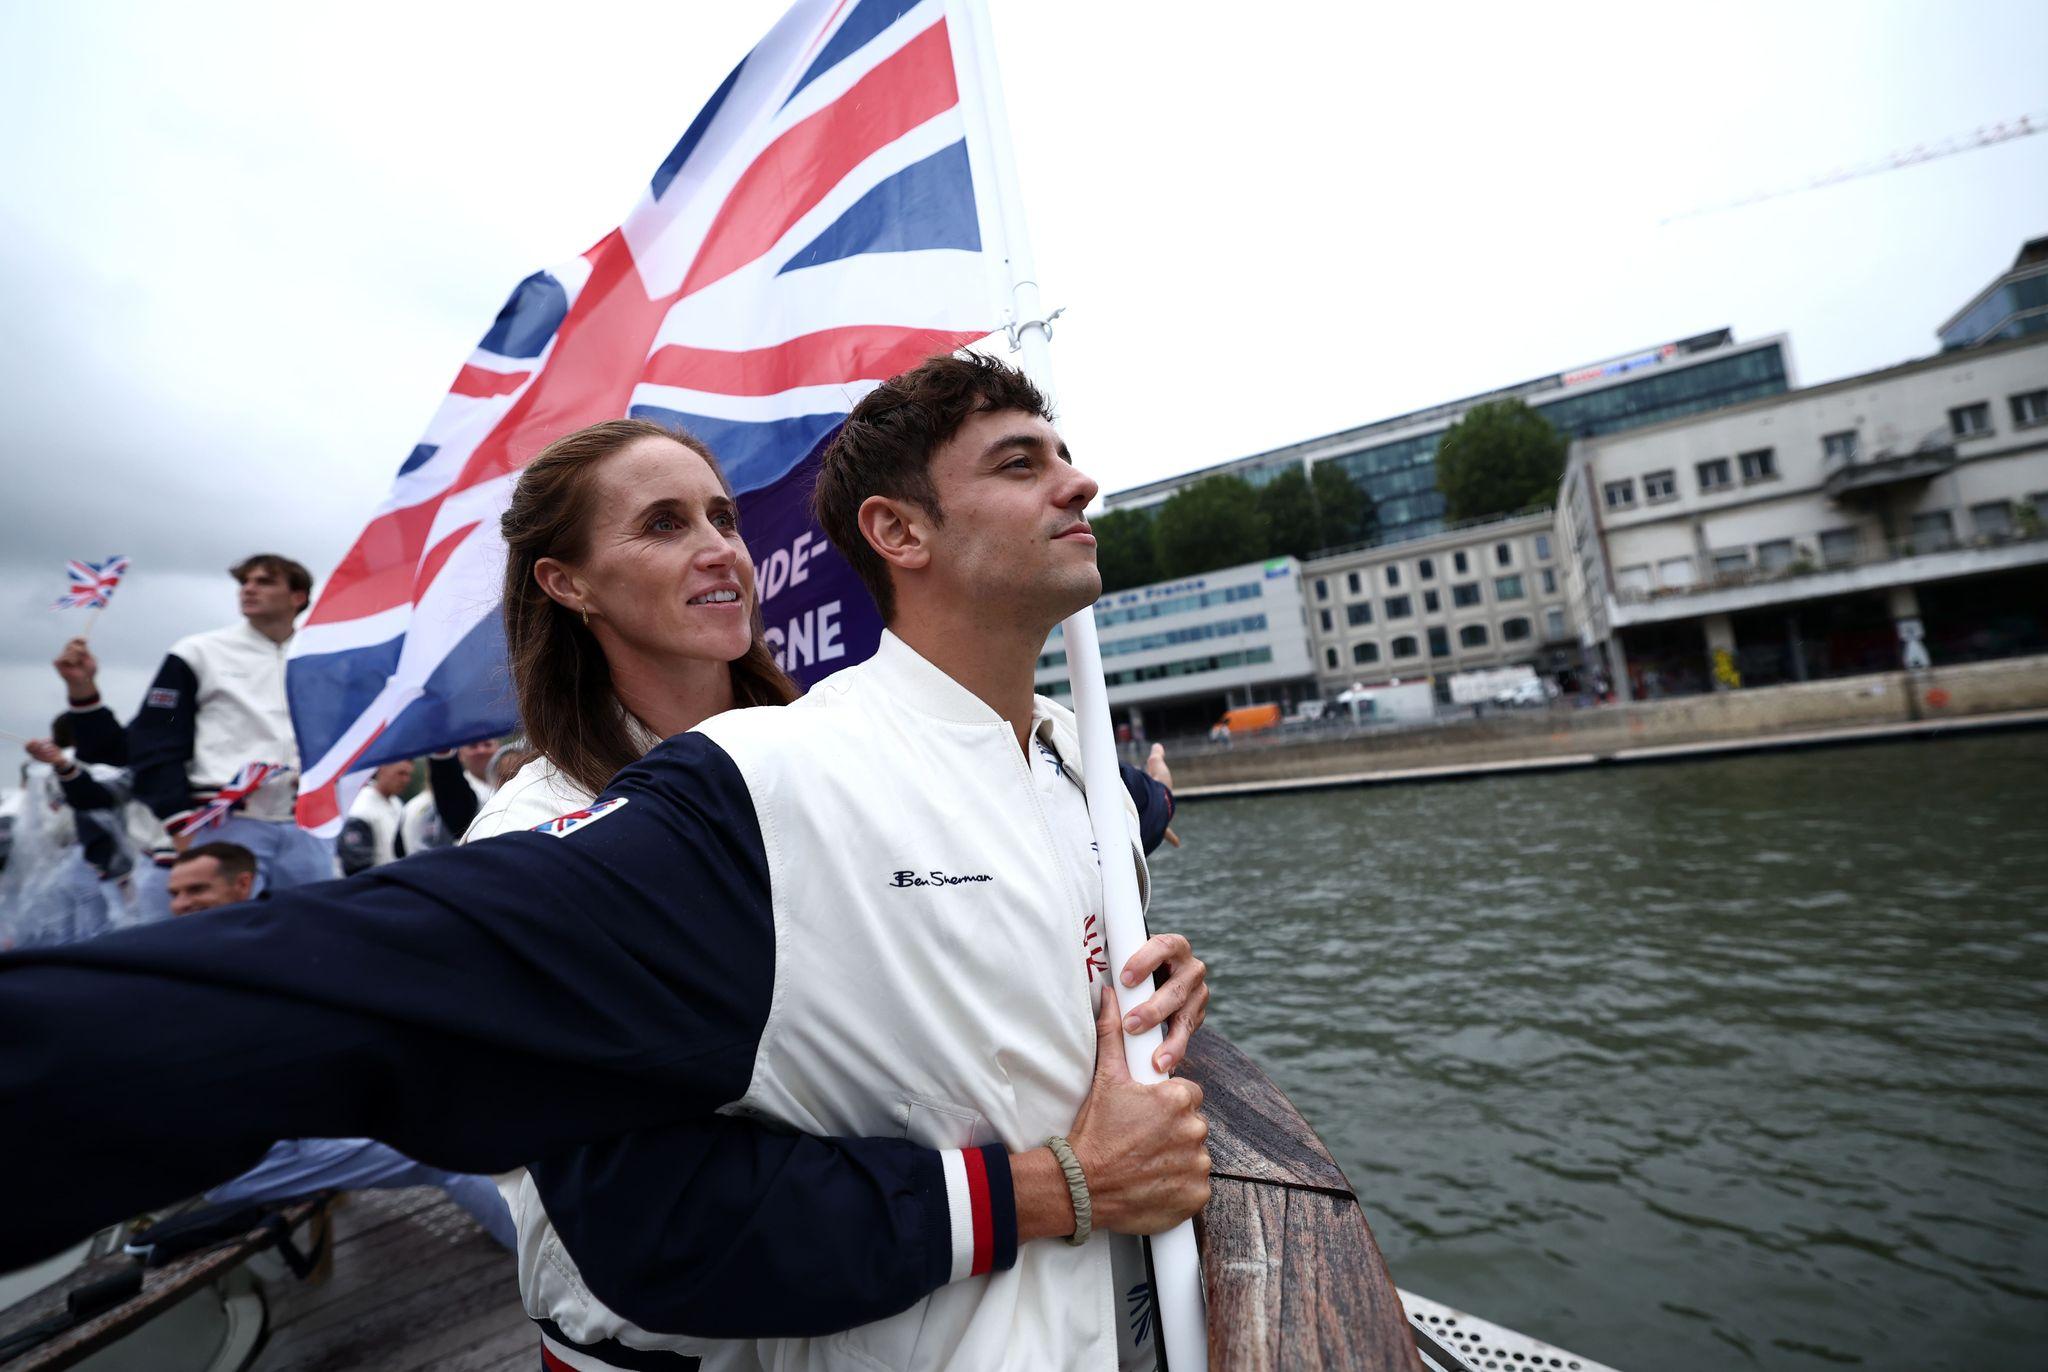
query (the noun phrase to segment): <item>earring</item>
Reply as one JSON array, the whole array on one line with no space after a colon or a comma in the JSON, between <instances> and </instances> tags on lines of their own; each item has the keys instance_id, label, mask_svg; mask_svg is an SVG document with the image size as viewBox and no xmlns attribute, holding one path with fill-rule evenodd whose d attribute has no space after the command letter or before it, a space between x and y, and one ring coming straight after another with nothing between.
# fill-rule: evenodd
<instances>
[{"instance_id":1,"label":"earring","mask_svg":"<svg viewBox=\"0 0 2048 1372\"><path fill-rule=\"evenodd\" d=\"M590 621L590 617L587 608L581 610L582 622L587 629Z\"/></svg>"}]
</instances>

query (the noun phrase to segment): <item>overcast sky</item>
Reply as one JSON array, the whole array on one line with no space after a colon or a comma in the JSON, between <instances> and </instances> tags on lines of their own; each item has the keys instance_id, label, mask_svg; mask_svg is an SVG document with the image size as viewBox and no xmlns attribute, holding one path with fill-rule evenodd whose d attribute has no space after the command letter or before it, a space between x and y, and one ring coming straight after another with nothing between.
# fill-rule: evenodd
<instances>
[{"instance_id":1,"label":"overcast sky","mask_svg":"<svg viewBox=\"0 0 2048 1372\"><path fill-rule=\"evenodd\" d=\"M1814 383L1933 351L1933 330L2048 225L2048 134L1734 211L1664 220L2024 114L2048 113L2048 5L2014 3L1414 6L994 0L1014 137L1047 301L1069 307L1054 344L1058 405L1075 458L1111 490L1726 324L1745 337L1788 331L1798 381ZM135 570L94 633L110 701L126 717L169 641L234 617L227 563L258 547L294 554L323 576L357 531L513 283L609 232L710 91L780 11L776 3L247 5L0 1L0 462L0 729L40 733L60 694L46 663L83 612L51 613L65 558L129 553Z\"/></svg>"}]
</instances>

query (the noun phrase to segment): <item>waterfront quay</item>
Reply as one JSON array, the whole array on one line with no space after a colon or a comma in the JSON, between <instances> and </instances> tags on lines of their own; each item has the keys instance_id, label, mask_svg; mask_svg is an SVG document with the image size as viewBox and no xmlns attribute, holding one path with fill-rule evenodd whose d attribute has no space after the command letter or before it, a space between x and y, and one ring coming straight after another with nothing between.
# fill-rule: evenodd
<instances>
[{"instance_id":1,"label":"waterfront quay","mask_svg":"<svg viewBox=\"0 0 2048 1372\"><path fill-rule=\"evenodd\" d=\"M1358 728L1337 726L1279 731L1222 741L1181 740L1170 749L1178 800L1185 802L1230 795L1407 782L1458 780L1522 772L1701 758L1726 754L2048 727L2048 657L2027 657L1921 672L1888 672L1823 681L1583 708L1559 701L1547 708L1462 711L1429 721Z\"/></svg>"}]
</instances>

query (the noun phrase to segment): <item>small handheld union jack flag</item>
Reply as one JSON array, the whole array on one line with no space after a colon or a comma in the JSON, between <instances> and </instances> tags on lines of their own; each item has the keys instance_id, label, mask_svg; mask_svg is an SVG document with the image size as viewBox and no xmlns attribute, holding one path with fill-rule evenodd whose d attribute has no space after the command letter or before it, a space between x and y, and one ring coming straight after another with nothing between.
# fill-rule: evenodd
<instances>
[{"instance_id":1,"label":"small handheld union jack flag","mask_svg":"<svg viewBox=\"0 0 2048 1372\"><path fill-rule=\"evenodd\" d=\"M129 559L123 555L114 555L99 563L77 560L68 561L66 570L71 584L68 590L54 602L53 609L80 608L103 609L129 566Z\"/></svg>"},{"instance_id":2,"label":"small handheld union jack flag","mask_svg":"<svg viewBox=\"0 0 2048 1372\"><path fill-rule=\"evenodd\" d=\"M251 762L244 765L229 784L221 788L207 804L184 818L167 826L175 836L194 834L223 823L236 806L260 789L267 780L286 769L283 763Z\"/></svg>"}]
</instances>

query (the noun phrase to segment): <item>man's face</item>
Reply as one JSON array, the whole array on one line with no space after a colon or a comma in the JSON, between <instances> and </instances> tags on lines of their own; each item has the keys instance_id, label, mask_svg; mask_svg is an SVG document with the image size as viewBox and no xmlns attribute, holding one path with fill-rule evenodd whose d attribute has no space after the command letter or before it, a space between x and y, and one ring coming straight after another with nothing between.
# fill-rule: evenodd
<instances>
[{"instance_id":1,"label":"man's face","mask_svg":"<svg viewBox=\"0 0 2048 1372\"><path fill-rule=\"evenodd\" d=\"M290 589L284 577L274 569L259 567L250 570L239 582L239 608L246 619L272 619L293 617L304 607L305 597Z\"/></svg>"},{"instance_id":2,"label":"man's face","mask_svg":"<svg viewBox=\"0 0 2048 1372\"><path fill-rule=\"evenodd\" d=\"M230 878L223 869L220 860L210 854L180 862L171 868L168 887L171 900L171 912L175 917L204 911L248 899L253 883L253 874L246 873Z\"/></svg>"},{"instance_id":3,"label":"man's face","mask_svg":"<svg viewBox=\"0 0 2048 1372\"><path fill-rule=\"evenodd\" d=\"M458 760L467 772L480 780L487 779L489 764L500 746L495 738L462 745L457 749Z\"/></svg>"},{"instance_id":4,"label":"man's face","mask_svg":"<svg viewBox=\"0 0 2048 1372\"><path fill-rule=\"evenodd\" d=\"M933 585L1006 619L1044 620L1046 627L1098 600L1101 590L1095 542L1082 513L1098 491L1097 484L1071 464L1066 447L1051 424L1040 416L1010 410L973 415L933 457L930 471L945 521L931 532Z\"/></svg>"},{"instance_id":5,"label":"man's face","mask_svg":"<svg viewBox=\"0 0 2048 1372\"><path fill-rule=\"evenodd\" d=\"M408 759L379 766L373 774L373 781L377 789L386 797L394 797L402 793L409 785L413 776L413 763Z\"/></svg>"}]
</instances>

